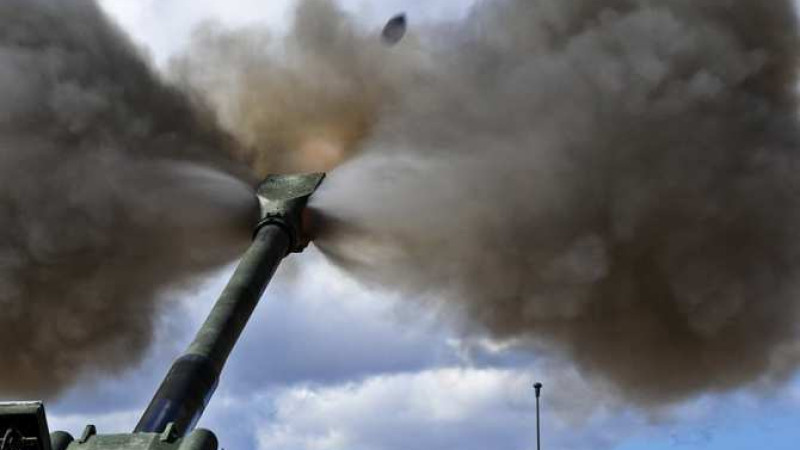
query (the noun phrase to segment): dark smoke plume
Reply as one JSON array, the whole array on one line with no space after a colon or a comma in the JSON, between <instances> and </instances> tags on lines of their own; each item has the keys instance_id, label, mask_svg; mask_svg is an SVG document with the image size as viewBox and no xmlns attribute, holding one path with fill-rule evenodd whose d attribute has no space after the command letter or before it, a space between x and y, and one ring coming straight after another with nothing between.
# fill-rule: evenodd
<instances>
[{"instance_id":1,"label":"dark smoke plume","mask_svg":"<svg viewBox=\"0 0 800 450\"><path fill-rule=\"evenodd\" d=\"M104 16L93 2L80 0L3 0L0 4L0 368L0 395L27 396L51 396L84 373L100 370L112 373L137 362L152 338L152 321L160 291L186 282L192 276L231 260L246 244L254 207L250 188L228 156L234 142L216 129L214 116L189 97L159 81L125 37Z\"/></svg>"},{"instance_id":2,"label":"dark smoke plume","mask_svg":"<svg viewBox=\"0 0 800 450\"><path fill-rule=\"evenodd\" d=\"M258 173L343 166L333 171L312 204L321 214L319 246L329 257L368 284L443 303L500 339L541 344L561 351L587 371L611 380L630 398L646 405L761 381L779 381L796 369L797 282L800 266L797 102L795 97L797 30L790 0L500 0L480 3L462 23L413 30L393 48L380 43L380 30L363 30L326 0L301 0L294 25L285 40L250 30L234 32L205 27L190 52L175 62L173 72L184 85L204 93L239 146L215 128L213 115L192 98L159 82L123 37L87 0L8 0L0 4L0 208L0 304L0 363L9 368L0 378L0 392L52 393L87 370L118 370L140 355L148 342L158 293L231 258L242 247L251 213L250 193L229 153L250 162Z\"/></svg>"},{"instance_id":3,"label":"dark smoke plume","mask_svg":"<svg viewBox=\"0 0 800 450\"><path fill-rule=\"evenodd\" d=\"M725 390L752 383L781 381L797 367L798 292L800 277L800 141L795 93L798 40L793 3L788 0L604 0L502 0L481 3L460 26L429 30L416 37L419 48L394 53L416 70L393 86L397 93L363 143L364 153L332 173L312 204L326 218L317 244L327 255L370 285L388 287L417 297L440 300L499 339L538 343L562 351L588 373L612 380L627 397L644 405L678 400L700 392Z\"/></svg>"}]
</instances>

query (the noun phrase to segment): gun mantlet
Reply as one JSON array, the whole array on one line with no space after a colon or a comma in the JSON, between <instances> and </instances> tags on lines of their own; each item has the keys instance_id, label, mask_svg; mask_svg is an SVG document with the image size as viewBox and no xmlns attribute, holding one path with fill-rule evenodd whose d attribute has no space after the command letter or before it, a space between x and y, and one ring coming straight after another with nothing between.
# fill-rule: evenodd
<instances>
[{"instance_id":1,"label":"gun mantlet","mask_svg":"<svg viewBox=\"0 0 800 450\"><path fill-rule=\"evenodd\" d=\"M256 194L260 205L261 213L261 219L255 229L255 233L266 225L273 224L283 227L290 236L290 252L301 252L308 244L310 239L303 228L303 212L310 196L313 194L325 177L325 173L312 173L308 174L280 175L269 175L259 186Z\"/></svg>"}]
</instances>

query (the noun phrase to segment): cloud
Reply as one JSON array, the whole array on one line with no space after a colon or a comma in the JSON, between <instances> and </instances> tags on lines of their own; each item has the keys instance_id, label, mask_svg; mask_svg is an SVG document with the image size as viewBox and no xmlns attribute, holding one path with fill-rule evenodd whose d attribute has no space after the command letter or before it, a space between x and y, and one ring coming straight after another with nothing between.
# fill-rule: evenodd
<instances>
[{"instance_id":1,"label":"cloud","mask_svg":"<svg viewBox=\"0 0 800 450\"><path fill-rule=\"evenodd\" d=\"M257 439L262 449L325 449L386 450L417 448L430 450L445 449L532 448L535 437L533 424L535 407L531 382L538 372L527 370L470 369L454 367L430 370L414 373L371 377L363 382L324 388L297 387L285 390L275 398L273 410L265 418ZM619 420L618 409L611 399L600 391L591 389L575 371L562 371L554 383L548 387L543 398L545 440L550 449L607 449L622 437L619 428L607 426Z\"/></svg>"},{"instance_id":2,"label":"cloud","mask_svg":"<svg viewBox=\"0 0 800 450\"><path fill-rule=\"evenodd\" d=\"M259 0L239 0L222 2L213 0L98 0L102 7L142 46L146 49L160 66L172 56L186 47L197 25L208 20L233 27L256 26L278 33L285 31L295 4L297 0L273 0L266 2ZM383 25L388 18L400 11L408 12L412 26L435 22L456 20L464 16L477 0L415 0L411 1L397 0L344 0L337 2L345 9L357 15L361 22L373 28Z\"/></svg>"},{"instance_id":3,"label":"cloud","mask_svg":"<svg viewBox=\"0 0 800 450\"><path fill-rule=\"evenodd\" d=\"M147 48L158 63L164 63L171 56L186 46L195 27L203 21L212 20L233 26L256 25L272 29L281 29L295 2L291 0L272 0L268 2L257 0L239 0L222 2L211 0L98 0L102 7L141 45Z\"/></svg>"},{"instance_id":4,"label":"cloud","mask_svg":"<svg viewBox=\"0 0 800 450\"><path fill-rule=\"evenodd\" d=\"M177 295L186 296L181 302L174 302L162 309L155 331L154 345L149 349L144 360L117 374L90 373L82 375L76 384L47 405L51 429L63 429L75 433L80 431L84 425L98 419L115 427L101 431L107 432L127 432L132 428L167 372L172 361L184 351L191 337L200 324L220 290L223 282L221 276L216 278L193 291L182 291ZM117 421L105 422L108 415L119 417L135 417L130 421Z\"/></svg>"},{"instance_id":5,"label":"cloud","mask_svg":"<svg viewBox=\"0 0 800 450\"><path fill-rule=\"evenodd\" d=\"M357 379L374 374L414 371L456 362L458 358L447 340L448 330L436 323L434 314L417 307L399 305L390 295L365 290L327 262L315 250L309 250L294 261L287 261L256 311L227 368L223 381L225 388L237 391L263 388L271 385L302 382L328 384Z\"/></svg>"}]
</instances>

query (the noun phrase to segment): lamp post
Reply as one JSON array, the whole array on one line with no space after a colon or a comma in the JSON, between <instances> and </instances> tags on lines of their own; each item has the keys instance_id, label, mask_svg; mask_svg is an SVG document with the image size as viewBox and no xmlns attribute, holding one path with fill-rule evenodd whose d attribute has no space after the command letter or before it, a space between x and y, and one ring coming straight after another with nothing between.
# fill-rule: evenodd
<instances>
[{"instance_id":1,"label":"lamp post","mask_svg":"<svg viewBox=\"0 0 800 450\"><path fill-rule=\"evenodd\" d=\"M541 382L537 382L532 386L535 390L536 402L536 432L537 450L541 450L540 431L540 398L541 390L543 386Z\"/></svg>"}]
</instances>

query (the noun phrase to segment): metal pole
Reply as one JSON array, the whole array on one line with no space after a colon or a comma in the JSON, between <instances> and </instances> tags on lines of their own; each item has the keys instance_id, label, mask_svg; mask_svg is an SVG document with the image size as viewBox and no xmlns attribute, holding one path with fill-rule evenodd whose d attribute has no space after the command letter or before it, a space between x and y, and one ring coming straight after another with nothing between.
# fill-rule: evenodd
<instances>
[{"instance_id":1,"label":"metal pole","mask_svg":"<svg viewBox=\"0 0 800 450\"><path fill-rule=\"evenodd\" d=\"M536 432L537 450L541 450L540 431L540 396L541 390L543 386L541 382L536 382L533 386L535 390L536 400Z\"/></svg>"}]
</instances>

